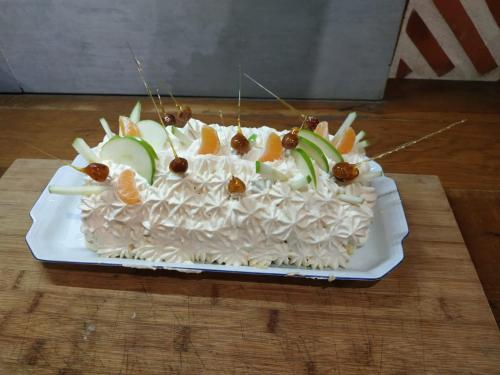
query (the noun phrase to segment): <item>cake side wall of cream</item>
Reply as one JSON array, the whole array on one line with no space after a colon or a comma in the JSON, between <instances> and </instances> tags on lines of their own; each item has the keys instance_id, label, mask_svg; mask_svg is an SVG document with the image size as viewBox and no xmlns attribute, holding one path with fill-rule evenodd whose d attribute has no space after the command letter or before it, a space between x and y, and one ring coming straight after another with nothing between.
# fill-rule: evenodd
<instances>
[{"instance_id":1,"label":"cake side wall of cream","mask_svg":"<svg viewBox=\"0 0 500 375\"><path fill-rule=\"evenodd\" d=\"M244 265L267 267L271 265L290 265L320 269L334 269L346 265L353 250L363 245L368 237L376 196L373 187L359 183L340 186L327 174L317 167L318 183L317 191L310 186L300 191L292 190L287 182L271 182L255 172L255 161L262 152L268 133L277 131L271 128L242 128L245 136L257 133L257 140L251 152L241 157L231 152L230 139L236 132L236 126L211 125L216 129L221 143L219 155L197 155L199 141L195 140L189 147L183 147L180 142L175 144L178 153L189 161L189 169L185 176L179 176L168 171L168 164L173 157L171 151L167 149L159 154L158 168L154 183L150 185L140 175L135 178L142 200L141 204L129 206L120 201L113 190L82 198L82 230L89 246L101 256L131 258L178 263L210 262L235 266ZM292 157L287 156L270 164L289 177L296 177L298 170ZM248 190L239 198L231 198L227 190L227 183L232 175L244 180ZM119 174L128 167L105 161L110 167L110 185L115 184ZM338 194L349 194L362 197L365 201L359 205L352 205L336 198ZM188 124L186 129L196 140L203 123L193 119ZM362 151L356 150L344 157L348 161L354 163L367 159ZM368 168L368 164L362 164L361 168ZM98 153L102 143L97 148Z\"/></svg>"}]
</instances>

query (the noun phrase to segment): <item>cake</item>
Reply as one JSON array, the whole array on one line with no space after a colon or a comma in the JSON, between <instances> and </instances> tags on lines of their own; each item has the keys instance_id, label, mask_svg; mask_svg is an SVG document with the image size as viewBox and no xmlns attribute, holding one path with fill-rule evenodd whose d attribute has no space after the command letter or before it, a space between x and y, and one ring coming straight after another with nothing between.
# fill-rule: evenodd
<instances>
[{"instance_id":1,"label":"cake","mask_svg":"<svg viewBox=\"0 0 500 375\"><path fill-rule=\"evenodd\" d=\"M368 238L376 196L369 180L375 175L370 172L360 133L348 153L341 155L344 161L356 165L360 176L347 183L342 183L332 177L330 171L335 161L320 155L313 155L305 164L295 151L284 150L277 160L259 163L271 133L283 138L288 131L279 132L269 127L248 128L205 123L191 118L183 128L166 127L176 153L186 159L190 168L184 173L173 173L168 166L175 156L169 143L151 129L160 129L150 120L140 121L143 138L148 140L150 154L153 172L137 170L132 174L139 199L133 204L127 204L117 193L120 177L124 171L133 169L127 158L114 158L106 145L119 136L113 136L106 125L108 135L90 152L81 152L88 160L94 158L109 168L109 176L101 183L86 176L81 201L81 226L88 248L105 257L133 258L172 263L215 263L236 266L268 267L284 265L320 269L333 269L346 266L353 252L364 244ZM209 128L218 137L219 145L216 154L200 154L200 144L203 131ZM235 153L231 146L231 139L240 129L244 136L252 141L250 150L242 155ZM245 192L233 195L228 189L228 182L236 176L243 184ZM329 142L335 139L327 133L328 125L317 133ZM321 168L322 159L326 161L328 169ZM307 171L309 164L315 170Z\"/></svg>"}]
</instances>

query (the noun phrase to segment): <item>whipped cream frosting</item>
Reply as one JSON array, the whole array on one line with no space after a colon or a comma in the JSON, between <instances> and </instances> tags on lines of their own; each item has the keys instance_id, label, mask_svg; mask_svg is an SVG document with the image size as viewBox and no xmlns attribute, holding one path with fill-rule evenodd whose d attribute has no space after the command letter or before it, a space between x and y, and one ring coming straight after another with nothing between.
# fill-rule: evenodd
<instances>
[{"instance_id":1,"label":"whipped cream frosting","mask_svg":"<svg viewBox=\"0 0 500 375\"><path fill-rule=\"evenodd\" d=\"M123 203L112 189L99 194L83 197L81 203L82 227L88 246L102 256L144 259L174 263L211 262L235 266L246 265L258 267L288 265L321 269L345 267L353 251L367 240L376 198L375 190L367 184L356 183L340 186L325 172L316 167L318 181L316 190L310 185L301 190L292 190L287 182L273 182L256 173L255 162L263 151L268 134L277 130L267 127L241 129L246 137L256 133L257 139L250 152L243 156L236 155L230 148L230 140L237 130L235 126L210 125L217 130L221 145L219 155L197 155L202 122L191 118L183 131L195 140L186 148L172 136L178 154L189 161L189 169L183 177L169 171L168 166L173 157L170 149L160 152L156 175L151 186L142 176L136 175L136 183L143 203L130 206ZM291 177L297 176L298 169L292 157L287 156L269 164ZM231 176L236 176L246 183L247 191L240 197L231 197L226 187ZM110 168L110 176L105 184L115 185L119 173L130 167L103 160ZM346 161L354 163L365 160L364 151L356 149L343 157ZM364 198L363 204L355 205L337 199L338 194L349 194ZM361 165L361 174L369 168L366 163ZM94 149L99 153L103 142ZM88 178L87 184L97 184ZM277 132L280 136L286 132Z\"/></svg>"}]
</instances>

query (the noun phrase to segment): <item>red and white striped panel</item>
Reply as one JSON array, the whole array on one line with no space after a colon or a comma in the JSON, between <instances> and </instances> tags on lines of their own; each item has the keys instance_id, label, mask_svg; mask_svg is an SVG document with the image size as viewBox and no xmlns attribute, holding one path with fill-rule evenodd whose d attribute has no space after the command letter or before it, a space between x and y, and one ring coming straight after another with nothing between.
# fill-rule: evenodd
<instances>
[{"instance_id":1,"label":"red and white striped panel","mask_svg":"<svg viewBox=\"0 0 500 375\"><path fill-rule=\"evenodd\" d=\"M500 0L409 0L399 39L391 68L390 77L405 78L461 80L475 80L496 81L500 80Z\"/></svg>"}]
</instances>

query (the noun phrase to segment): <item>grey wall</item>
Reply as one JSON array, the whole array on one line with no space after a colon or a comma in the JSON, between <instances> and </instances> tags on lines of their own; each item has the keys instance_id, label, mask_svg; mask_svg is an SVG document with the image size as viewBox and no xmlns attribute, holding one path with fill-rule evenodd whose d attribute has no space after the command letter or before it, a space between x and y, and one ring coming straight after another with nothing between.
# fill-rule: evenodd
<instances>
[{"instance_id":1,"label":"grey wall","mask_svg":"<svg viewBox=\"0 0 500 375\"><path fill-rule=\"evenodd\" d=\"M405 0L233 0L71 0L0 0L0 43L15 75L15 80L0 59L0 91L18 90L17 81L25 92L82 93L112 93L135 94L144 92L126 43L130 42L143 62L149 80L164 91L171 87L177 95L222 96L235 96L237 88L237 66L241 63L244 70L285 97L375 99L382 97L403 11ZM244 96L263 97L267 95L247 81L244 86Z\"/></svg>"},{"instance_id":2,"label":"grey wall","mask_svg":"<svg viewBox=\"0 0 500 375\"><path fill-rule=\"evenodd\" d=\"M16 80L2 51L4 51L0 43L0 92L19 93L21 92L21 88Z\"/></svg>"}]
</instances>

